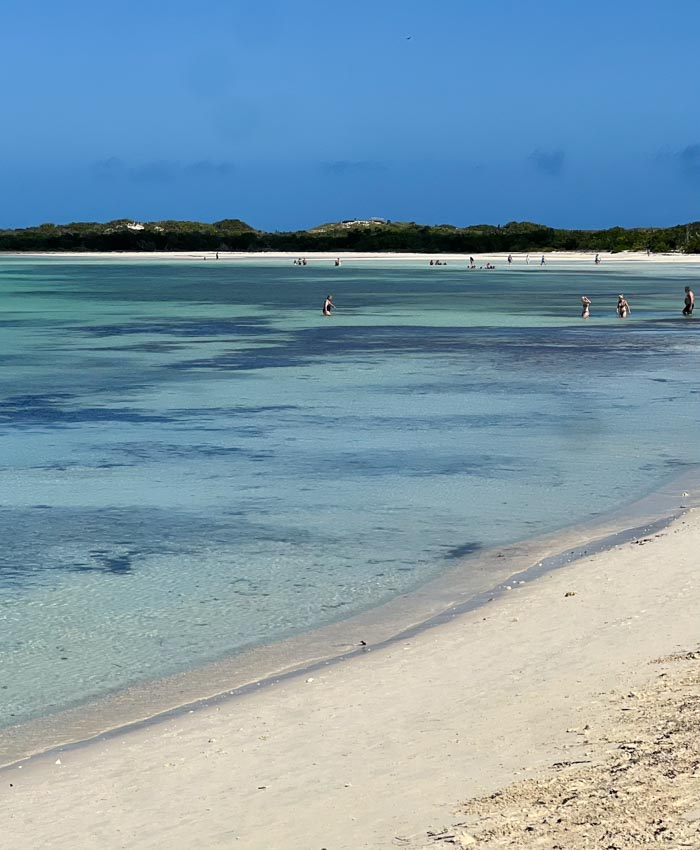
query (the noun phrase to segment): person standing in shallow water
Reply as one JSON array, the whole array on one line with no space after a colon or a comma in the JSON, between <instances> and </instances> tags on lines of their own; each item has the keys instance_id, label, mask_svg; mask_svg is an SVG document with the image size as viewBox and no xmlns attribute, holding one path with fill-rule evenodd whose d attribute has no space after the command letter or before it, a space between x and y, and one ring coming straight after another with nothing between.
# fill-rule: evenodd
<instances>
[{"instance_id":1,"label":"person standing in shallow water","mask_svg":"<svg viewBox=\"0 0 700 850\"><path fill-rule=\"evenodd\" d=\"M589 318L590 314L590 309L591 301L585 296L581 296L582 308L582 318Z\"/></svg>"},{"instance_id":2,"label":"person standing in shallow water","mask_svg":"<svg viewBox=\"0 0 700 850\"><path fill-rule=\"evenodd\" d=\"M628 303L623 294L620 294L618 299L617 308L617 312L620 318L626 318L631 311L631 309Z\"/></svg>"},{"instance_id":3,"label":"person standing in shallow water","mask_svg":"<svg viewBox=\"0 0 700 850\"><path fill-rule=\"evenodd\" d=\"M323 304L322 313L323 316L332 316L331 311L336 309L333 303L332 299L332 295L328 294L326 297Z\"/></svg>"},{"instance_id":4,"label":"person standing in shallow water","mask_svg":"<svg viewBox=\"0 0 700 850\"><path fill-rule=\"evenodd\" d=\"M694 308L694 294L690 287L686 285L685 290L685 295L684 308L682 312L683 316L692 316Z\"/></svg>"}]
</instances>

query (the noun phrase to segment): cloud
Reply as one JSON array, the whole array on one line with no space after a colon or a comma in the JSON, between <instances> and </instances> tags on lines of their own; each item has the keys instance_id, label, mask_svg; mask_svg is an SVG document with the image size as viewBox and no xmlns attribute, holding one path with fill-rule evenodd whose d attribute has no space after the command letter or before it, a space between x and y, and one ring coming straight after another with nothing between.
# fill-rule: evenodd
<instances>
[{"instance_id":1,"label":"cloud","mask_svg":"<svg viewBox=\"0 0 700 850\"><path fill-rule=\"evenodd\" d=\"M366 173L374 173L386 170L386 165L378 161L368 160L361 161L339 160L322 163L322 168L326 173L339 176L346 175L352 175Z\"/></svg>"},{"instance_id":2,"label":"cloud","mask_svg":"<svg viewBox=\"0 0 700 850\"><path fill-rule=\"evenodd\" d=\"M691 176L695 177L700 176L700 144L694 144L685 147L673 155L681 170L687 176Z\"/></svg>"},{"instance_id":3,"label":"cloud","mask_svg":"<svg viewBox=\"0 0 700 850\"><path fill-rule=\"evenodd\" d=\"M111 177L124 174L125 166L123 161L116 157L109 157L109 158L95 162L93 166L94 173L101 177Z\"/></svg>"},{"instance_id":4,"label":"cloud","mask_svg":"<svg viewBox=\"0 0 700 850\"><path fill-rule=\"evenodd\" d=\"M161 184L173 182L177 175L177 165L173 163L164 161L153 161L143 163L130 168L126 170L126 176L131 180L138 183L150 183Z\"/></svg>"},{"instance_id":5,"label":"cloud","mask_svg":"<svg viewBox=\"0 0 700 850\"><path fill-rule=\"evenodd\" d=\"M659 150L650 160L650 164L657 168L661 168L665 173L683 182L695 184L700 178L700 143L694 143L681 148L672 148L668 146Z\"/></svg>"},{"instance_id":6,"label":"cloud","mask_svg":"<svg viewBox=\"0 0 700 850\"><path fill-rule=\"evenodd\" d=\"M539 173L550 176L558 176L563 172L565 161L565 153L562 149L548 151L537 149L530 154L529 159Z\"/></svg>"},{"instance_id":7,"label":"cloud","mask_svg":"<svg viewBox=\"0 0 700 850\"><path fill-rule=\"evenodd\" d=\"M117 157L111 157L94 163L92 171L99 179L112 180L128 180L135 183L160 184L171 183L183 178L209 179L227 176L235 172L235 164L226 161L214 162L208 159L188 162L161 160L155 160L132 164L127 163Z\"/></svg>"},{"instance_id":8,"label":"cloud","mask_svg":"<svg viewBox=\"0 0 700 850\"><path fill-rule=\"evenodd\" d=\"M230 174L235 171L235 167L233 163L225 161L221 162L212 162L208 160L202 160L191 163L184 166L184 171L191 174L204 177L213 176L222 176Z\"/></svg>"}]
</instances>

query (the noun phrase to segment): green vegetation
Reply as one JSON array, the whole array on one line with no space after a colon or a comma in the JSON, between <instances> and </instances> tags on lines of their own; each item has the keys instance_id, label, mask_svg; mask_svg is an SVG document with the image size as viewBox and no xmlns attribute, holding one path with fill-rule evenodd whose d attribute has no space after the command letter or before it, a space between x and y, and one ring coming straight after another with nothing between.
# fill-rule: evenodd
<instances>
[{"instance_id":1,"label":"green vegetation","mask_svg":"<svg viewBox=\"0 0 700 850\"><path fill-rule=\"evenodd\" d=\"M299 254L316 251L330 251L458 253L538 252L554 250L577 251L639 251L700 253L700 222L666 228L612 228L605 230L564 230L528 222L510 222L502 226L478 225L461 228L449 225L432 226L383 220L351 221L321 225L310 230L287 232L266 232L257 230L237 219L227 219L209 224L196 222L168 221L141 223L125 219L104 223L45 224L24 229L0 230L0 251L288 251Z\"/></svg>"},{"instance_id":2,"label":"green vegetation","mask_svg":"<svg viewBox=\"0 0 700 850\"><path fill-rule=\"evenodd\" d=\"M177 251L256 250L257 231L240 220L228 219L210 224L182 221L165 221L141 223L126 219L103 223L89 223L77 222L63 225L43 224L37 227L12 230L0 230L0 251Z\"/></svg>"}]
</instances>

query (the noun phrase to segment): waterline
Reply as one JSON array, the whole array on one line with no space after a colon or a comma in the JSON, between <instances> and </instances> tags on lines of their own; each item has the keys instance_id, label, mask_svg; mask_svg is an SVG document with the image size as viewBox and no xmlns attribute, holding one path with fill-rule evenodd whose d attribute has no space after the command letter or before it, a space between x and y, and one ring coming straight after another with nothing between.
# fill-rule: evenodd
<instances>
[{"instance_id":1,"label":"waterline","mask_svg":"<svg viewBox=\"0 0 700 850\"><path fill-rule=\"evenodd\" d=\"M698 339L691 323L666 320L687 270L548 270L547 275L439 271L439 278L421 266L347 268L332 280L339 313L324 323L318 299L329 288L329 269L298 270L268 262L237 268L207 264L4 261L1 332L6 369L0 374L0 468L4 497L0 518L5 545L0 557L0 663L5 674L2 723L14 725L156 680L335 623L411 593L450 569L460 559L590 519L641 496L700 457L687 436L696 421ZM623 285L635 319L625 324L602 312L606 296ZM584 325L570 313L583 286L600 312Z\"/></svg>"}]
</instances>

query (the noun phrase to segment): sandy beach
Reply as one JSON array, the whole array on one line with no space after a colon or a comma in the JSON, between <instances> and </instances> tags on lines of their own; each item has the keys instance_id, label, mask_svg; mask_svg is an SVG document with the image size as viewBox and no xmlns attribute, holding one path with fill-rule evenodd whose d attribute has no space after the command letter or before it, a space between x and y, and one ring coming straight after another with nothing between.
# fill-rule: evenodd
<instances>
[{"instance_id":1,"label":"sandy beach","mask_svg":"<svg viewBox=\"0 0 700 850\"><path fill-rule=\"evenodd\" d=\"M220 262L241 261L292 261L303 256L310 264L318 263L334 265L336 258L340 258L342 263L348 262L401 261L420 262L438 258L445 263L466 263L472 255L478 268L490 262L503 269L507 264L508 253L424 253L402 252L334 252L330 251L298 253L273 251L263 252L245 252L219 251L218 256ZM53 259L115 260L164 261L216 261L217 251L129 252L26 252L18 253L6 252L1 255L9 259L14 256ZM630 264L658 264L697 265L700 261L700 255L677 253L652 254L648 255L644 252L623 251L615 253L600 252L600 268L607 266L619 267ZM593 265L596 252L566 251L544 251L545 264ZM513 252L513 267L525 266L529 256L528 267L539 268L542 252L523 253Z\"/></svg>"},{"instance_id":2,"label":"sandy beach","mask_svg":"<svg viewBox=\"0 0 700 850\"><path fill-rule=\"evenodd\" d=\"M663 529L512 587L484 606L381 649L365 651L349 660L254 692L103 739L13 765L2 772L3 829L8 846L19 848L271 848L346 850L442 846L525 847L553 837L549 832L573 798L587 802L586 816L566 826L566 848L591 847L596 829L619 831L617 847L646 846L653 828L700 844L694 813L700 805L700 784L691 758L684 759L686 774L660 792L653 754L665 723L688 738L678 724L698 716L687 712L697 694L699 580L697 574L700 515L692 509ZM631 792L617 792L620 807L610 803L611 758L636 754ZM508 793L488 796L510 785Z\"/></svg>"}]
</instances>

